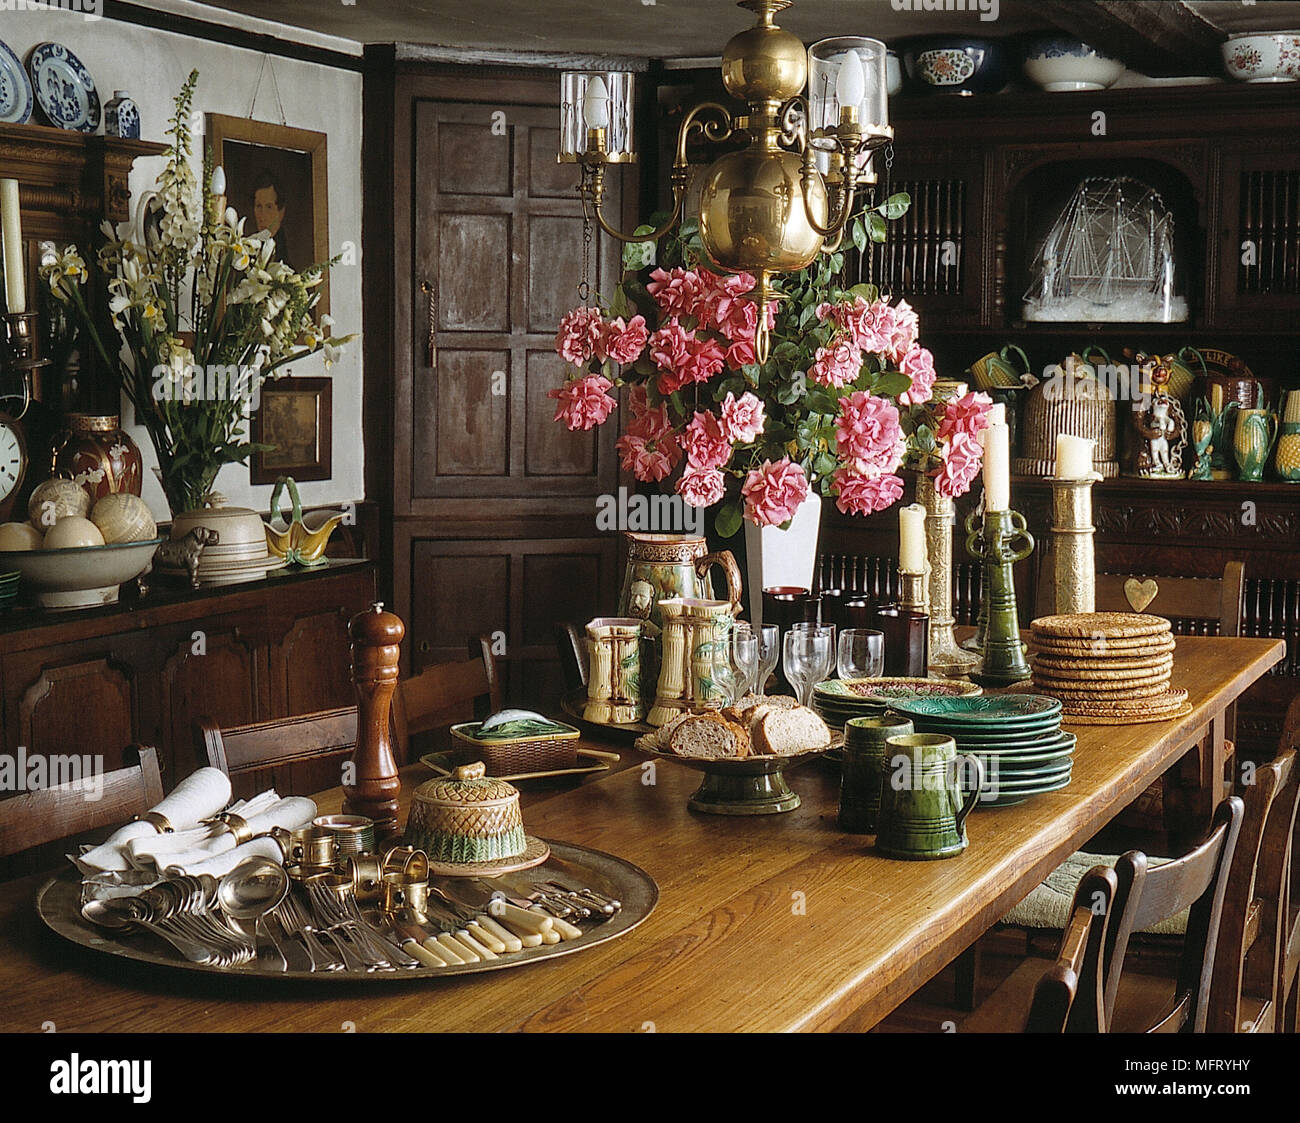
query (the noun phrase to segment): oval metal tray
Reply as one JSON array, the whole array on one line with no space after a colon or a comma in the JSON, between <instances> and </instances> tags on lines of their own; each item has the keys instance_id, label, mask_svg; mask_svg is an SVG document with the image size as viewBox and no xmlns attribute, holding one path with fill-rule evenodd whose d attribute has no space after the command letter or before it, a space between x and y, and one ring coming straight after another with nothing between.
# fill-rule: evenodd
<instances>
[{"instance_id":1,"label":"oval metal tray","mask_svg":"<svg viewBox=\"0 0 1300 1123\"><path fill-rule=\"evenodd\" d=\"M160 938L144 931L125 934L96 927L80 915L80 876L71 870L44 883L36 898L36 910L45 924L54 932L73 943L110 956L198 974L266 980L287 979L328 983L388 982L445 978L510 969L569 955L622 936L644 921L656 905L659 893L656 882L640 867L608 853L550 840L551 858L530 873L530 879L571 881L622 901L620 912L605 922L578 922L585 934L579 938L502 955L498 959L441 968L424 967L362 973L345 971L317 972L259 970L256 961L243 967L225 968L189 962Z\"/></svg>"}]
</instances>

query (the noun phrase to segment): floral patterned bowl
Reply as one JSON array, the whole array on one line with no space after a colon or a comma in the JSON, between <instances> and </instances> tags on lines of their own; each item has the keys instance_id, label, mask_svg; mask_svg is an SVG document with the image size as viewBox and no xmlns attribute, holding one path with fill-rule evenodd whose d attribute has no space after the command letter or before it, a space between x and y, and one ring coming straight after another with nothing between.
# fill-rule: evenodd
<instances>
[{"instance_id":1,"label":"floral patterned bowl","mask_svg":"<svg viewBox=\"0 0 1300 1123\"><path fill-rule=\"evenodd\" d=\"M1094 48L1078 39L1057 36L1035 39L1026 45L1023 68L1026 76L1043 89L1051 92L1107 89L1122 76L1126 68L1123 62Z\"/></svg>"},{"instance_id":2,"label":"floral patterned bowl","mask_svg":"<svg viewBox=\"0 0 1300 1123\"><path fill-rule=\"evenodd\" d=\"M1292 82L1300 80L1300 32L1282 32L1278 33L1246 35L1229 39L1222 44L1225 68L1229 76L1240 81L1255 83L1278 82Z\"/></svg>"},{"instance_id":3,"label":"floral patterned bowl","mask_svg":"<svg viewBox=\"0 0 1300 1123\"><path fill-rule=\"evenodd\" d=\"M946 36L914 42L905 50L904 61L908 76L918 88L935 92L969 94L999 91L1007 82L1006 49L996 40L954 36Z\"/></svg>"}]
</instances>

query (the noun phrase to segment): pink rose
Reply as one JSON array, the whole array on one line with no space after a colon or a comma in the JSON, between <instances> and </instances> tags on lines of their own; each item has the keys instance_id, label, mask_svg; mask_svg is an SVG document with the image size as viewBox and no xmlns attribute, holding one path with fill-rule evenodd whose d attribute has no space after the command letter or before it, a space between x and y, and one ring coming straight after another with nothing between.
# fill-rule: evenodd
<instances>
[{"instance_id":1,"label":"pink rose","mask_svg":"<svg viewBox=\"0 0 1300 1123\"><path fill-rule=\"evenodd\" d=\"M919 319L915 311L904 301L900 300L897 306L891 309L892 314L890 323L891 337L890 353L896 362L901 361L902 357L916 345L919 329Z\"/></svg>"},{"instance_id":2,"label":"pink rose","mask_svg":"<svg viewBox=\"0 0 1300 1123\"><path fill-rule=\"evenodd\" d=\"M722 428L727 440L734 443L748 443L754 441L763 432L765 421L763 402L752 393L747 391L737 400L732 392L728 392L721 406Z\"/></svg>"},{"instance_id":3,"label":"pink rose","mask_svg":"<svg viewBox=\"0 0 1300 1123\"><path fill-rule=\"evenodd\" d=\"M954 498L967 493L982 464L983 450L976 437L960 432L954 435L947 445L943 465L934 478L936 491L941 495Z\"/></svg>"},{"instance_id":4,"label":"pink rose","mask_svg":"<svg viewBox=\"0 0 1300 1123\"><path fill-rule=\"evenodd\" d=\"M647 290L658 305L664 316L701 316L702 305L710 286L704 275L704 271L697 271L675 268L669 272L659 269L653 271Z\"/></svg>"},{"instance_id":5,"label":"pink rose","mask_svg":"<svg viewBox=\"0 0 1300 1123\"><path fill-rule=\"evenodd\" d=\"M592 308L580 307L573 310L562 319L557 333L556 350L565 361L577 366L584 364L595 354L597 346L601 339L603 328L599 310Z\"/></svg>"},{"instance_id":6,"label":"pink rose","mask_svg":"<svg viewBox=\"0 0 1300 1123\"><path fill-rule=\"evenodd\" d=\"M866 515L886 509L898 501L903 493L903 482L898 476L891 474L882 474L872 477L864 476L842 468L834 473L833 480L837 495L837 507L842 513Z\"/></svg>"},{"instance_id":7,"label":"pink rose","mask_svg":"<svg viewBox=\"0 0 1300 1123\"><path fill-rule=\"evenodd\" d=\"M725 494L725 478L722 472L714 468L698 469L688 466L678 481L675 489L689 505L696 507L708 507L722 500Z\"/></svg>"},{"instance_id":8,"label":"pink rose","mask_svg":"<svg viewBox=\"0 0 1300 1123\"><path fill-rule=\"evenodd\" d=\"M657 385L660 392L667 395L693 382L705 382L722 370L725 360L725 351L715 339L697 339L695 331L686 331L676 319L670 321L648 338L651 357L662 370Z\"/></svg>"},{"instance_id":9,"label":"pink rose","mask_svg":"<svg viewBox=\"0 0 1300 1123\"><path fill-rule=\"evenodd\" d=\"M992 406L991 398L987 394L971 392L959 399L947 403L936 435L938 440L949 440L958 435L968 436L973 439L988 426L988 415Z\"/></svg>"},{"instance_id":10,"label":"pink rose","mask_svg":"<svg viewBox=\"0 0 1300 1123\"><path fill-rule=\"evenodd\" d=\"M653 409L643 408L639 414L635 413L632 421L627 427L627 433L647 441L653 441L661 439L672 431L673 426L667 414L667 407L662 405Z\"/></svg>"},{"instance_id":11,"label":"pink rose","mask_svg":"<svg viewBox=\"0 0 1300 1123\"><path fill-rule=\"evenodd\" d=\"M558 400L554 421L563 421L570 430L587 430L602 424L616 407L617 402L606 393L614 385L610 380L598 374L594 374L568 382L562 387L549 391L547 396Z\"/></svg>"},{"instance_id":12,"label":"pink rose","mask_svg":"<svg viewBox=\"0 0 1300 1123\"><path fill-rule=\"evenodd\" d=\"M629 434L620 437L616 443L623 470L632 472L637 480L644 482L658 482L669 476L681 459L681 450L675 437L653 441Z\"/></svg>"},{"instance_id":13,"label":"pink rose","mask_svg":"<svg viewBox=\"0 0 1300 1123\"><path fill-rule=\"evenodd\" d=\"M932 396L932 389L936 376L931 351L914 343L899 364L899 371L911 378L911 387L897 397L900 405L920 404L929 400Z\"/></svg>"},{"instance_id":14,"label":"pink rose","mask_svg":"<svg viewBox=\"0 0 1300 1123\"><path fill-rule=\"evenodd\" d=\"M622 317L616 318L605 325L595 348L596 355L603 360L607 358L621 365L633 364L644 351L649 335L644 317L636 314L630 322L625 323Z\"/></svg>"},{"instance_id":15,"label":"pink rose","mask_svg":"<svg viewBox=\"0 0 1300 1123\"><path fill-rule=\"evenodd\" d=\"M856 381L861 373L863 355L851 337L845 334L837 338L829 348L819 348L809 373L812 380L824 386L841 388Z\"/></svg>"},{"instance_id":16,"label":"pink rose","mask_svg":"<svg viewBox=\"0 0 1300 1123\"><path fill-rule=\"evenodd\" d=\"M709 411L698 411L684 429L682 440L690 467L699 470L723 467L730 458L732 450L731 443L718 417Z\"/></svg>"},{"instance_id":17,"label":"pink rose","mask_svg":"<svg viewBox=\"0 0 1300 1123\"><path fill-rule=\"evenodd\" d=\"M838 452L848 468L860 475L874 476L895 470L906 446L897 408L886 399L873 396L864 391L857 391L840 399L840 414L836 422Z\"/></svg>"},{"instance_id":18,"label":"pink rose","mask_svg":"<svg viewBox=\"0 0 1300 1123\"><path fill-rule=\"evenodd\" d=\"M760 467L750 472L742 489L745 502L745 517L758 526L779 526L792 518L809 493L808 479L802 468L787 457L775 463L767 461Z\"/></svg>"}]
</instances>

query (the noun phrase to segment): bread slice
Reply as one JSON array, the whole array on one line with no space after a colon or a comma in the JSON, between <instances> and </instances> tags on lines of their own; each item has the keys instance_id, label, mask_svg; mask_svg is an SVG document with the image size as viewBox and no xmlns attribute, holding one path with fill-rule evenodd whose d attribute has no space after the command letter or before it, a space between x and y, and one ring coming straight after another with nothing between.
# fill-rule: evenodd
<instances>
[{"instance_id":1,"label":"bread slice","mask_svg":"<svg viewBox=\"0 0 1300 1123\"><path fill-rule=\"evenodd\" d=\"M657 748L663 751L669 751L669 744L672 734L681 723L694 715L687 710L674 716L661 726L654 736L654 743Z\"/></svg>"},{"instance_id":2,"label":"bread slice","mask_svg":"<svg viewBox=\"0 0 1300 1123\"><path fill-rule=\"evenodd\" d=\"M742 759L750 754L750 739L745 730L717 714L693 715L677 725L670 737L668 748L674 753L685 758L700 759Z\"/></svg>"},{"instance_id":3,"label":"bread slice","mask_svg":"<svg viewBox=\"0 0 1300 1123\"><path fill-rule=\"evenodd\" d=\"M756 722L751 733L755 754L789 756L828 746L831 740L830 731L819 715L804 706L793 709L771 709L761 715Z\"/></svg>"}]
</instances>

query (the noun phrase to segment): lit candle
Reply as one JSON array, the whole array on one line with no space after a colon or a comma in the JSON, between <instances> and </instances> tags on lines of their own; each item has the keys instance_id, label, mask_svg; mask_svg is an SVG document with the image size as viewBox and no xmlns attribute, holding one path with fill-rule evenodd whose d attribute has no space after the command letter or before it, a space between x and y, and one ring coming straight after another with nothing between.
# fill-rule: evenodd
<instances>
[{"instance_id":1,"label":"lit candle","mask_svg":"<svg viewBox=\"0 0 1300 1123\"><path fill-rule=\"evenodd\" d=\"M1093 440L1064 433L1059 433L1056 442L1056 478L1064 480L1077 480L1086 478L1093 473Z\"/></svg>"},{"instance_id":2,"label":"lit candle","mask_svg":"<svg viewBox=\"0 0 1300 1123\"><path fill-rule=\"evenodd\" d=\"M1006 424L990 426L982 435L984 449L983 470L985 493L985 510L991 512L1005 511L1009 508L1010 480L1009 429Z\"/></svg>"},{"instance_id":3,"label":"lit candle","mask_svg":"<svg viewBox=\"0 0 1300 1123\"><path fill-rule=\"evenodd\" d=\"M856 122L859 118L860 107L865 91L865 75L861 59L857 51L850 50L846 53L839 67L836 82L836 96L840 107L841 119L850 122Z\"/></svg>"},{"instance_id":4,"label":"lit candle","mask_svg":"<svg viewBox=\"0 0 1300 1123\"><path fill-rule=\"evenodd\" d=\"M13 314L26 312L25 277L18 181L14 179L2 179L0 183L0 229L3 233L3 251L4 273L8 311Z\"/></svg>"},{"instance_id":5,"label":"lit candle","mask_svg":"<svg viewBox=\"0 0 1300 1123\"><path fill-rule=\"evenodd\" d=\"M915 503L899 509L900 544L899 567L901 572L912 574L924 574L926 567L927 555L924 525L926 512L925 507Z\"/></svg>"},{"instance_id":6,"label":"lit candle","mask_svg":"<svg viewBox=\"0 0 1300 1123\"><path fill-rule=\"evenodd\" d=\"M602 77L596 76L588 84L584 95L583 112L586 125L590 129L606 129L609 124L609 95L607 87Z\"/></svg>"}]
</instances>

